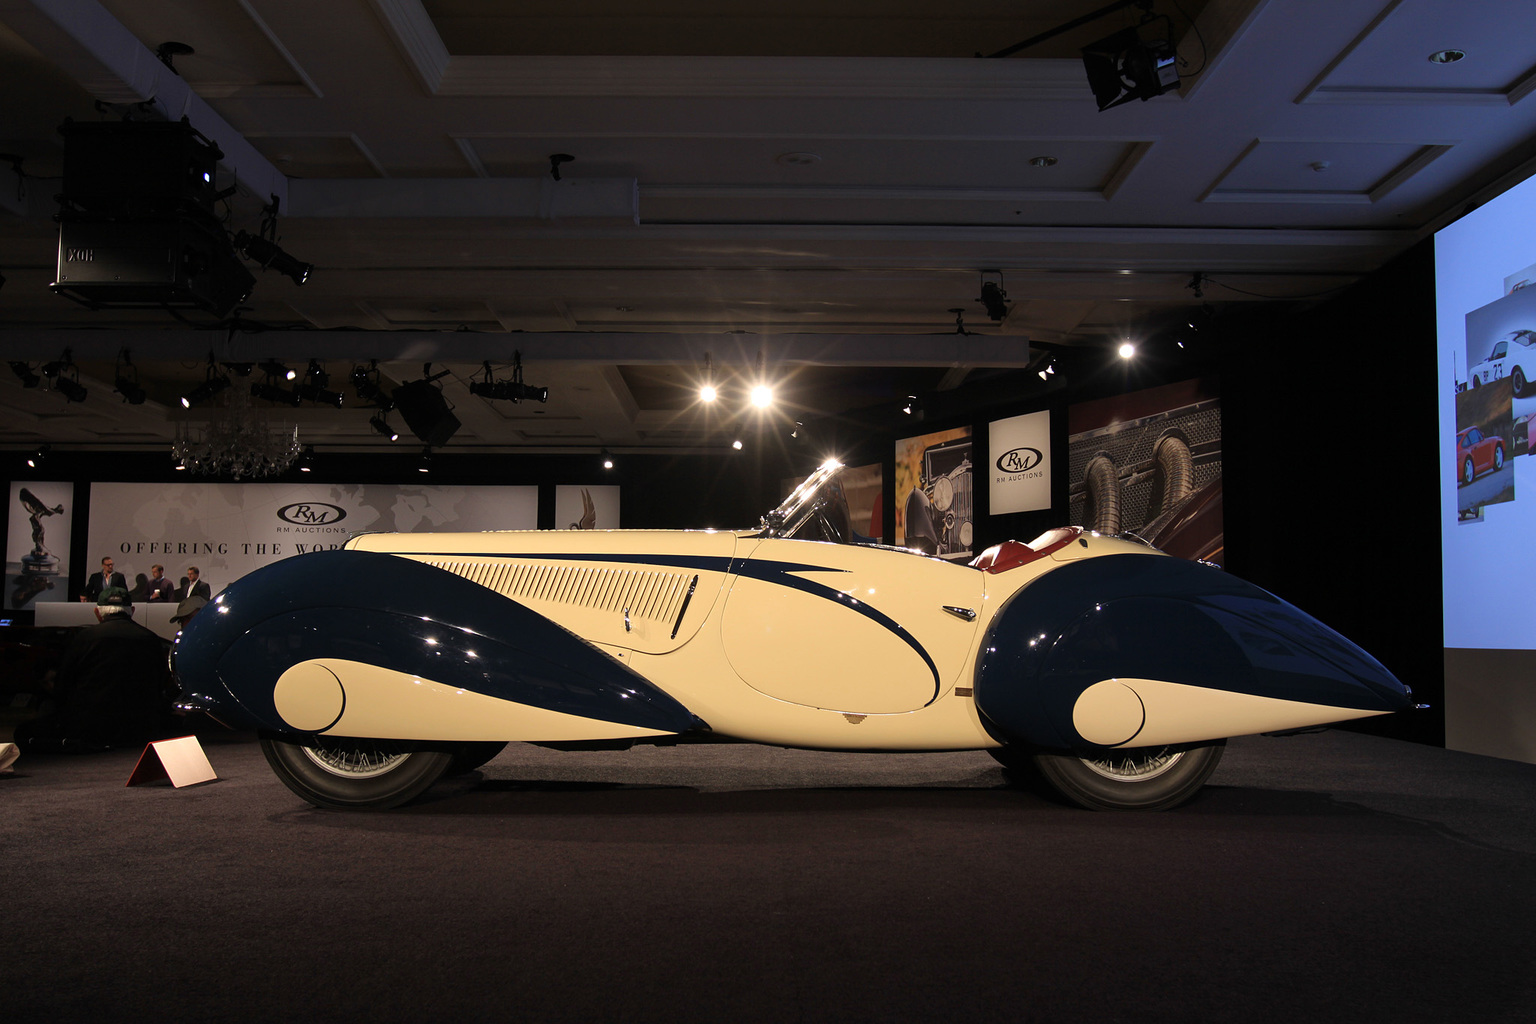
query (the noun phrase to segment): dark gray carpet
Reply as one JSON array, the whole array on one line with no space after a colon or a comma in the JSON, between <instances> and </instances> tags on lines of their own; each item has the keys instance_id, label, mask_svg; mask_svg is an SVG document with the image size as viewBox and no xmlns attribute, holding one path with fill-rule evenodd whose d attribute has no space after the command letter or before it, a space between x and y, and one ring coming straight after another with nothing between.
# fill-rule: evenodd
<instances>
[{"instance_id":1,"label":"dark gray carpet","mask_svg":"<svg viewBox=\"0 0 1536 1024\"><path fill-rule=\"evenodd\" d=\"M436 787L422 803L388 813L313 811L274 779L255 745L242 737L204 737L220 781L185 790L123 787L138 752L22 759L15 777L0 776L0 847L8 897L0 975L0 1014L5 1020L412 1021L1529 1021L1536 993L1536 767L1344 732L1233 742L1210 788L1176 812L1096 815L1010 789L986 754L842 755L720 745L581 755L514 745L479 773Z\"/></svg>"}]
</instances>

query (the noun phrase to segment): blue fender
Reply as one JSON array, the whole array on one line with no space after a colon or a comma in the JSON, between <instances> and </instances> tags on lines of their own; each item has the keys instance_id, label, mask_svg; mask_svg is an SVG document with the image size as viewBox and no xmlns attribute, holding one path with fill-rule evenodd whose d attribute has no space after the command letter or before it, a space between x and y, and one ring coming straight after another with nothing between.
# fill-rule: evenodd
<instances>
[{"instance_id":1,"label":"blue fender","mask_svg":"<svg viewBox=\"0 0 1536 1024\"><path fill-rule=\"evenodd\" d=\"M703 725L682 704L609 655L525 606L459 576L404 557L338 549L295 556L250 573L232 584L188 623L174 650L174 670L188 700L229 724L295 735L274 707L273 688L280 675L294 664L318 658L345 659L374 665L505 700L584 717L666 732L683 732Z\"/></svg>"},{"instance_id":2,"label":"blue fender","mask_svg":"<svg viewBox=\"0 0 1536 1024\"><path fill-rule=\"evenodd\" d=\"M1268 592L1207 564L1149 553L1108 555L1072 562L1043 575L1010 597L988 626L975 672L975 700L987 723L1002 739L1048 749L1093 748L1073 727L1073 710L1080 693L1097 682L1114 678L1146 678L1366 712L1398 711L1411 707L1410 690L1366 652L1314 618Z\"/></svg>"}]
</instances>

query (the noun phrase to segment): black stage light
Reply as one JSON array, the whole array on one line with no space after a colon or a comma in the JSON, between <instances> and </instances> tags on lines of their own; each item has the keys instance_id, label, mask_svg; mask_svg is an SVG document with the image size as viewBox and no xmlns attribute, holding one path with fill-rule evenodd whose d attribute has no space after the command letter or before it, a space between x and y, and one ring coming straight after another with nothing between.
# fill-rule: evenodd
<instances>
[{"instance_id":1,"label":"black stage light","mask_svg":"<svg viewBox=\"0 0 1536 1024\"><path fill-rule=\"evenodd\" d=\"M378 381L376 360L370 367L354 366L350 375L350 380L357 396L361 401L367 404L377 403L384 407L389 404Z\"/></svg>"},{"instance_id":2,"label":"black stage light","mask_svg":"<svg viewBox=\"0 0 1536 1024\"><path fill-rule=\"evenodd\" d=\"M432 470L433 454L431 446L427 446L422 449L420 458L417 467L418 473L429 474Z\"/></svg>"},{"instance_id":3,"label":"black stage light","mask_svg":"<svg viewBox=\"0 0 1536 1024\"><path fill-rule=\"evenodd\" d=\"M253 397L277 404L282 404L297 407L302 404L303 398L294 391L284 388L270 381L262 383L252 384L250 390Z\"/></svg>"},{"instance_id":4,"label":"black stage light","mask_svg":"<svg viewBox=\"0 0 1536 1024\"><path fill-rule=\"evenodd\" d=\"M322 386L312 382L306 382L297 386L294 391L301 399L321 404L330 405L340 409L345 401L342 393L326 389Z\"/></svg>"},{"instance_id":5,"label":"black stage light","mask_svg":"<svg viewBox=\"0 0 1536 1024\"><path fill-rule=\"evenodd\" d=\"M491 399L519 402L523 400L532 400L540 402L547 402L549 391L547 387L530 386L518 381L508 380L471 381L470 392L475 395Z\"/></svg>"},{"instance_id":6,"label":"black stage light","mask_svg":"<svg viewBox=\"0 0 1536 1024\"><path fill-rule=\"evenodd\" d=\"M118 375L115 382L115 391L123 396L127 403L133 405L142 405L146 399L146 391L134 381L122 375Z\"/></svg>"},{"instance_id":7,"label":"black stage light","mask_svg":"<svg viewBox=\"0 0 1536 1024\"><path fill-rule=\"evenodd\" d=\"M297 285L303 285L314 268L313 264L305 263L293 257L271 240L241 231L234 237L234 247L243 256L265 269L274 269L288 277Z\"/></svg>"},{"instance_id":8,"label":"black stage light","mask_svg":"<svg viewBox=\"0 0 1536 1024\"><path fill-rule=\"evenodd\" d=\"M1177 56L1170 38L1171 22L1165 17L1157 17L1135 27L1129 27L1082 48L1084 66L1099 109L1103 111L1136 99L1144 101L1178 86Z\"/></svg>"},{"instance_id":9,"label":"black stage light","mask_svg":"<svg viewBox=\"0 0 1536 1024\"><path fill-rule=\"evenodd\" d=\"M990 319L1000 322L1007 317L1009 310L1006 300L1007 296L1005 291L999 282L984 281L981 286L981 293L977 301L983 304Z\"/></svg>"},{"instance_id":10,"label":"black stage light","mask_svg":"<svg viewBox=\"0 0 1536 1024\"><path fill-rule=\"evenodd\" d=\"M53 384L53 388L63 394L67 402L82 402L86 399L88 391L77 379L61 375Z\"/></svg>"},{"instance_id":11,"label":"black stage light","mask_svg":"<svg viewBox=\"0 0 1536 1024\"><path fill-rule=\"evenodd\" d=\"M392 391L392 398L413 434L427 446L440 446L446 444L462 425L450 409L442 392L434 385L429 377L403 384Z\"/></svg>"},{"instance_id":12,"label":"black stage light","mask_svg":"<svg viewBox=\"0 0 1536 1024\"><path fill-rule=\"evenodd\" d=\"M41 377L33 371L28 363L21 361L10 361L10 367L21 383L24 388L31 389L39 387L41 382Z\"/></svg>"},{"instance_id":13,"label":"black stage light","mask_svg":"<svg viewBox=\"0 0 1536 1024\"><path fill-rule=\"evenodd\" d=\"M207 379L189 392L183 395L180 400L183 408L190 409L197 405L205 403L229 387L231 382L227 376L211 373Z\"/></svg>"},{"instance_id":14,"label":"black stage light","mask_svg":"<svg viewBox=\"0 0 1536 1024\"><path fill-rule=\"evenodd\" d=\"M233 374L240 377L249 377L255 368L255 364L248 362L225 362L221 364Z\"/></svg>"},{"instance_id":15,"label":"black stage light","mask_svg":"<svg viewBox=\"0 0 1536 1024\"><path fill-rule=\"evenodd\" d=\"M51 450L49 445L44 444L36 448L27 456L26 463L29 468L38 468L43 464Z\"/></svg>"},{"instance_id":16,"label":"black stage light","mask_svg":"<svg viewBox=\"0 0 1536 1024\"><path fill-rule=\"evenodd\" d=\"M399 437L399 433L395 431L388 424L384 414L380 413L370 418L369 422L371 427L377 432L386 437L392 442L397 441Z\"/></svg>"},{"instance_id":17,"label":"black stage light","mask_svg":"<svg viewBox=\"0 0 1536 1024\"><path fill-rule=\"evenodd\" d=\"M300 472L308 473L313 471L314 458L315 454L314 449L312 445L305 445L298 461L298 468Z\"/></svg>"},{"instance_id":18,"label":"black stage light","mask_svg":"<svg viewBox=\"0 0 1536 1024\"><path fill-rule=\"evenodd\" d=\"M259 368L269 377L278 378L289 381L295 380L298 376L297 372L279 361L269 359L259 364Z\"/></svg>"}]
</instances>

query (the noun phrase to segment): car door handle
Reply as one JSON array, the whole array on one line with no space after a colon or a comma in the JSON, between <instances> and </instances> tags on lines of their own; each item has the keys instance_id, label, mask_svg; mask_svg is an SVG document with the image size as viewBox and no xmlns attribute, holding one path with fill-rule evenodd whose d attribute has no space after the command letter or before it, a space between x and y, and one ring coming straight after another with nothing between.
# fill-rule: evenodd
<instances>
[{"instance_id":1,"label":"car door handle","mask_svg":"<svg viewBox=\"0 0 1536 1024\"><path fill-rule=\"evenodd\" d=\"M959 606L943 605L943 610L964 620L970 622L976 620L977 614L974 609Z\"/></svg>"}]
</instances>

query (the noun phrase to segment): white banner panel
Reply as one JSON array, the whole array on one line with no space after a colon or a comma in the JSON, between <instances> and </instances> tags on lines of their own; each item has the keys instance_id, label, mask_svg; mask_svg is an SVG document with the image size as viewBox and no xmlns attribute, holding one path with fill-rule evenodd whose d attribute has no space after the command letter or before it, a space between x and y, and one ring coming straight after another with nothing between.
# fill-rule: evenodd
<instances>
[{"instance_id":1,"label":"white banner panel","mask_svg":"<svg viewBox=\"0 0 1536 1024\"><path fill-rule=\"evenodd\" d=\"M5 609L27 609L39 602L69 601L67 587L74 489L73 482L29 482L12 484L8 519Z\"/></svg>"},{"instance_id":2,"label":"white banner panel","mask_svg":"<svg viewBox=\"0 0 1536 1024\"><path fill-rule=\"evenodd\" d=\"M112 483L92 484L88 534L92 562L109 554L137 594L154 564L164 565L166 577L179 582L188 566L197 566L214 593L255 568L292 556L341 547L352 534L363 532L446 532L536 528L537 522L537 486L513 486L330 485L302 483L199 483L177 484Z\"/></svg>"},{"instance_id":3,"label":"white banner panel","mask_svg":"<svg viewBox=\"0 0 1536 1024\"><path fill-rule=\"evenodd\" d=\"M990 514L995 515L1049 509L1051 505L1050 411L1041 411L992 422L989 427Z\"/></svg>"}]
</instances>

